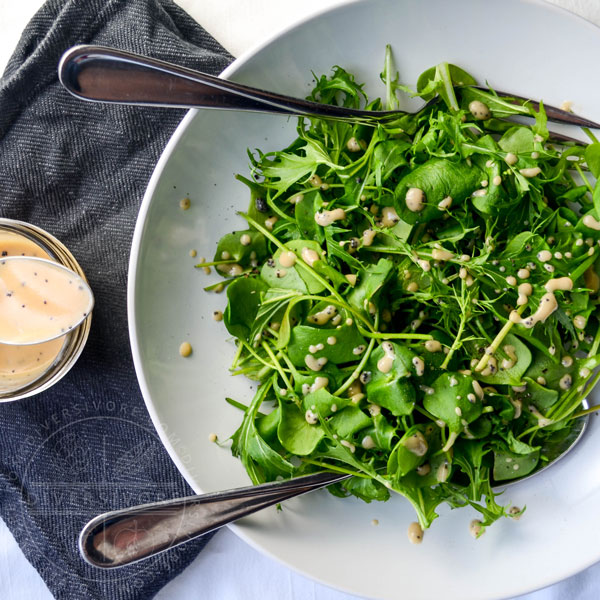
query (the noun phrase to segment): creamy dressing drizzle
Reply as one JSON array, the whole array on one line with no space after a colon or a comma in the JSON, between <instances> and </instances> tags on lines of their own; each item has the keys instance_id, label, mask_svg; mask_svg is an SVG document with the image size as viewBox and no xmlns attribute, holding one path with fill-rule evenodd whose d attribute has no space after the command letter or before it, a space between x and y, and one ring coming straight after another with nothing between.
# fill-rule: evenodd
<instances>
[{"instance_id":1,"label":"creamy dressing drizzle","mask_svg":"<svg viewBox=\"0 0 600 600\"><path fill-rule=\"evenodd\" d=\"M371 416L376 416L380 414L381 414L381 408L379 405L373 404L369 404L367 408Z\"/></svg>"},{"instance_id":2,"label":"creamy dressing drizzle","mask_svg":"<svg viewBox=\"0 0 600 600\"><path fill-rule=\"evenodd\" d=\"M521 324L527 328L531 328L535 326L536 323L545 321L558 307L558 303L553 292L549 292L542 296L539 306L536 312L524 319L514 310L510 313L509 318L510 321L516 324Z\"/></svg>"},{"instance_id":3,"label":"creamy dressing drizzle","mask_svg":"<svg viewBox=\"0 0 600 600\"><path fill-rule=\"evenodd\" d=\"M369 228L364 230L362 236L362 244L366 247L371 246L376 235L375 231Z\"/></svg>"},{"instance_id":4,"label":"creamy dressing drizzle","mask_svg":"<svg viewBox=\"0 0 600 600\"><path fill-rule=\"evenodd\" d=\"M390 206L387 206L382 209L382 214L381 225L386 228L392 227L398 223L400 219L394 207Z\"/></svg>"},{"instance_id":5,"label":"creamy dressing drizzle","mask_svg":"<svg viewBox=\"0 0 600 600\"><path fill-rule=\"evenodd\" d=\"M312 410L308 409L305 413L305 421L311 425L314 425L318 423L318 417Z\"/></svg>"},{"instance_id":6,"label":"creamy dressing drizzle","mask_svg":"<svg viewBox=\"0 0 600 600\"><path fill-rule=\"evenodd\" d=\"M513 399L509 398L509 399L515 410L514 413L513 419L517 419L521 416L522 410L522 401L518 399Z\"/></svg>"},{"instance_id":7,"label":"creamy dressing drizzle","mask_svg":"<svg viewBox=\"0 0 600 600\"><path fill-rule=\"evenodd\" d=\"M421 377L424 373L425 368L425 364L422 358L418 357L414 357L412 360L412 363L415 368L416 375Z\"/></svg>"},{"instance_id":8,"label":"creamy dressing drizzle","mask_svg":"<svg viewBox=\"0 0 600 600\"><path fill-rule=\"evenodd\" d=\"M561 362L562 366L566 367L567 368L571 367L573 363L573 359L571 356L565 355L566 356L562 357Z\"/></svg>"},{"instance_id":9,"label":"creamy dressing drizzle","mask_svg":"<svg viewBox=\"0 0 600 600\"><path fill-rule=\"evenodd\" d=\"M600 222L593 217L593 216L589 214L584 216L582 221L585 226L591 229L598 231L600 231Z\"/></svg>"},{"instance_id":10,"label":"creamy dressing drizzle","mask_svg":"<svg viewBox=\"0 0 600 600\"><path fill-rule=\"evenodd\" d=\"M502 368L506 370L511 368L515 365L517 361L517 357L515 351L515 347L511 345L503 345L503 350L508 357L508 358L503 359L502 364Z\"/></svg>"},{"instance_id":11,"label":"creamy dressing drizzle","mask_svg":"<svg viewBox=\"0 0 600 600\"><path fill-rule=\"evenodd\" d=\"M337 315L337 308L333 305L328 305L322 310L308 317L307 320L312 323L319 325L325 325Z\"/></svg>"},{"instance_id":12,"label":"creamy dressing drizzle","mask_svg":"<svg viewBox=\"0 0 600 600\"><path fill-rule=\"evenodd\" d=\"M341 440L340 443L343 446L349 449L351 451L350 452L354 453L356 449L355 445L350 442L346 440Z\"/></svg>"},{"instance_id":13,"label":"creamy dressing drizzle","mask_svg":"<svg viewBox=\"0 0 600 600\"><path fill-rule=\"evenodd\" d=\"M383 342L381 345L382 350L384 351L384 355L377 363L377 369L381 372L385 374L389 372L392 368L395 357L395 352L393 346L390 342Z\"/></svg>"},{"instance_id":14,"label":"creamy dressing drizzle","mask_svg":"<svg viewBox=\"0 0 600 600\"><path fill-rule=\"evenodd\" d=\"M534 415L538 421L538 425L541 427L545 427L551 424L552 422L551 420L543 416L539 411L534 405L529 405L528 408L532 415ZM566 387L561 389L567 389Z\"/></svg>"},{"instance_id":15,"label":"creamy dressing drizzle","mask_svg":"<svg viewBox=\"0 0 600 600\"><path fill-rule=\"evenodd\" d=\"M303 247L300 254L303 261L307 264L312 267L316 261L320 260L319 254L315 251L307 247Z\"/></svg>"},{"instance_id":16,"label":"creamy dressing drizzle","mask_svg":"<svg viewBox=\"0 0 600 600\"><path fill-rule=\"evenodd\" d=\"M483 389L478 381L474 380L472 383L473 390L474 390L477 396L482 401L484 397L484 393Z\"/></svg>"},{"instance_id":17,"label":"creamy dressing drizzle","mask_svg":"<svg viewBox=\"0 0 600 600\"><path fill-rule=\"evenodd\" d=\"M517 305L521 306L527 303L529 297L533 291L532 285L529 283L523 283L518 286L518 294Z\"/></svg>"},{"instance_id":18,"label":"creamy dressing drizzle","mask_svg":"<svg viewBox=\"0 0 600 600\"><path fill-rule=\"evenodd\" d=\"M434 353L436 352L440 352L442 349L441 343L437 340L427 340L424 344L425 349L430 352Z\"/></svg>"},{"instance_id":19,"label":"creamy dressing drizzle","mask_svg":"<svg viewBox=\"0 0 600 600\"><path fill-rule=\"evenodd\" d=\"M407 533L409 541L413 544L418 544L422 543L424 533L422 528L419 523L413 522L409 525Z\"/></svg>"},{"instance_id":20,"label":"creamy dressing drizzle","mask_svg":"<svg viewBox=\"0 0 600 600\"><path fill-rule=\"evenodd\" d=\"M473 519L469 525L469 531L471 535L475 538L477 538L481 536L485 530L483 529L483 525L481 520L477 519Z\"/></svg>"},{"instance_id":21,"label":"creamy dressing drizzle","mask_svg":"<svg viewBox=\"0 0 600 600\"><path fill-rule=\"evenodd\" d=\"M274 225L278 220L278 216L273 216L271 217L266 219L265 222L265 226L268 230L272 230Z\"/></svg>"},{"instance_id":22,"label":"creamy dressing drizzle","mask_svg":"<svg viewBox=\"0 0 600 600\"><path fill-rule=\"evenodd\" d=\"M450 251L443 249L439 249L435 248L432 252L432 258L435 260L444 261L448 261L454 258L454 253Z\"/></svg>"},{"instance_id":23,"label":"creamy dressing drizzle","mask_svg":"<svg viewBox=\"0 0 600 600\"><path fill-rule=\"evenodd\" d=\"M416 469L417 475L421 476L425 476L431 472L431 467L429 463L422 463L424 464L418 466Z\"/></svg>"},{"instance_id":24,"label":"creamy dressing drizzle","mask_svg":"<svg viewBox=\"0 0 600 600\"><path fill-rule=\"evenodd\" d=\"M431 265L429 261L424 259L418 259L417 262L423 271L428 272L431 270Z\"/></svg>"},{"instance_id":25,"label":"creamy dressing drizzle","mask_svg":"<svg viewBox=\"0 0 600 600\"><path fill-rule=\"evenodd\" d=\"M215 266L218 270L232 277L237 277L243 273L243 267L236 263L228 264L222 264Z\"/></svg>"},{"instance_id":26,"label":"creamy dressing drizzle","mask_svg":"<svg viewBox=\"0 0 600 600\"><path fill-rule=\"evenodd\" d=\"M546 282L545 286L546 292L564 291L568 291L572 290L573 286L573 280L569 277L553 278Z\"/></svg>"},{"instance_id":27,"label":"creamy dressing drizzle","mask_svg":"<svg viewBox=\"0 0 600 600\"><path fill-rule=\"evenodd\" d=\"M548 250L543 250L537 253L537 259L541 262L546 262L552 259L552 254L553 253Z\"/></svg>"},{"instance_id":28,"label":"creamy dressing drizzle","mask_svg":"<svg viewBox=\"0 0 600 600\"><path fill-rule=\"evenodd\" d=\"M420 188L412 187L407 190L405 198L405 202L408 209L413 212L419 212L423 210L425 202L425 196L424 192Z\"/></svg>"},{"instance_id":29,"label":"creamy dressing drizzle","mask_svg":"<svg viewBox=\"0 0 600 600\"><path fill-rule=\"evenodd\" d=\"M439 210L446 210L450 208L452 204L453 200L451 196L447 196L439 202L437 206Z\"/></svg>"},{"instance_id":30,"label":"creamy dressing drizzle","mask_svg":"<svg viewBox=\"0 0 600 600\"><path fill-rule=\"evenodd\" d=\"M533 167L529 168L526 168L520 169L520 172L524 177L529 178L535 177L541 173L541 171L540 167Z\"/></svg>"},{"instance_id":31,"label":"creamy dressing drizzle","mask_svg":"<svg viewBox=\"0 0 600 600\"><path fill-rule=\"evenodd\" d=\"M365 449L372 449L376 446L375 442L371 436L369 435L365 435L367 436L364 436L361 442L361 446Z\"/></svg>"},{"instance_id":32,"label":"creamy dressing drizzle","mask_svg":"<svg viewBox=\"0 0 600 600\"><path fill-rule=\"evenodd\" d=\"M491 118L491 112L488 106L484 103L478 100L472 100L468 106L469 110L475 119L480 120L486 120Z\"/></svg>"},{"instance_id":33,"label":"creamy dressing drizzle","mask_svg":"<svg viewBox=\"0 0 600 600\"><path fill-rule=\"evenodd\" d=\"M314 381L313 385L303 384L308 386L308 392L305 393L312 393L317 391L320 389L324 388L328 385L329 381L327 377L317 376ZM304 385L303 390L304 392Z\"/></svg>"},{"instance_id":34,"label":"creamy dressing drizzle","mask_svg":"<svg viewBox=\"0 0 600 600\"><path fill-rule=\"evenodd\" d=\"M495 374L497 371L497 360L495 356L491 355L488 360L486 367L482 370L481 369L481 374L485 377ZM474 364L471 365L474 367L479 363L478 359L474 359Z\"/></svg>"},{"instance_id":35,"label":"creamy dressing drizzle","mask_svg":"<svg viewBox=\"0 0 600 600\"><path fill-rule=\"evenodd\" d=\"M307 354L304 358L305 363L307 367L313 371L320 371L325 365L329 360L325 357L316 358L311 354Z\"/></svg>"},{"instance_id":36,"label":"creamy dressing drizzle","mask_svg":"<svg viewBox=\"0 0 600 600\"><path fill-rule=\"evenodd\" d=\"M425 455L428 450L428 446L427 442L425 438L421 432L417 431L412 435L402 441L402 445L410 452L420 457Z\"/></svg>"},{"instance_id":37,"label":"creamy dressing drizzle","mask_svg":"<svg viewBox=\"0 0 600 600\"><path fill-rule=\"evenodd\" d=\"M279 258L279 262L282 267L289 268L293 267L296 262L296 254L292 251L285 251L280 254Z\"/></svg>"},{"instance_id":38,"label":"creamy dressing drizzle","mask_svg":"<svg viewBox=\"0 0 600 600\"><path fill-rule=\"evenodd\" d=\"M324 210L324 211L315 213L315 220L317 224L324 227L330 225L335 221L342 220L346 217L346 213L344 209L341 208L337 208L330 211Z\"/></svg>"},{"instance_id":39,"label":"creamy dressing drizzle","mask_svg":"<svg viewBox=\"0 0 600 600\"><path fill-rule=\"evenodd\" d=\"M358 380L354 380L348 389L348 396L351 397L356 395L362 392L362 386L360 381Z\"/></svg>"},{"instance_id":40,"label":"creamy dressing drizzle","mask_svg":"<svg viewBox=\"0 0 600 600\"><path fill-rule=\"evenodd\" d=\"M446 460L437 468L436 473L436 478L438 482L443 483L447 480L450 474L450 469L448 461Z\"/></svg>"}]
</instances>

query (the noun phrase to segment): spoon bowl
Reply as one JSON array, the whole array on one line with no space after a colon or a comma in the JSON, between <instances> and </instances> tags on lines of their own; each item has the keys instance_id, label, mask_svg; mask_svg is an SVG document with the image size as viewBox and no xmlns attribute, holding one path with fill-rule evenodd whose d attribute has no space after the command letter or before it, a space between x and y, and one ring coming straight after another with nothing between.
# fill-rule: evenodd
<instances>
[{"instance_id":1,"label":"spoon bowl","mask_svg":"<svg viewBox=\"0 0 600 600\"><path fill-rule=\"evenodd\" d=\"M93 308L94 298L92 291L87 282L78 274L66 267L54 261L42 258L27 256L8 256L0 259L0 335L0 344L20 346L38 344L62 337L75 328L87 317Z\"/></svg>"}]
</instances>

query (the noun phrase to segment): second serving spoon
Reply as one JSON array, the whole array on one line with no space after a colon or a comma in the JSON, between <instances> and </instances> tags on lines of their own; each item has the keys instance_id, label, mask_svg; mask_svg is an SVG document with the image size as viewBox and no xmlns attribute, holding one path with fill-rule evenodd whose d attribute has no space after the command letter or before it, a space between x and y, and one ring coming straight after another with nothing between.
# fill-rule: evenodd
<instances>
[{"instance_id":1,"label":"second serving spoon","mask_svg":"<svg viewBox=\"0 0 600 600\"><path fill-rule=\"evenodd\" d=\"M230 523L268 507L292 498L348 479L351 475L333 472L322 472L283 481L146 504L100 514L87 523L80 534L79 545L81 555L91 565L105 569L124 566L149 557L206 534ZM568 437L560 443L543 450L549 459L545 466L522 478L502 483L501 487L519 483L544 471L566 455L580 440L587 426L589 415L578 420Z\"/></svg>"}]
</instances>

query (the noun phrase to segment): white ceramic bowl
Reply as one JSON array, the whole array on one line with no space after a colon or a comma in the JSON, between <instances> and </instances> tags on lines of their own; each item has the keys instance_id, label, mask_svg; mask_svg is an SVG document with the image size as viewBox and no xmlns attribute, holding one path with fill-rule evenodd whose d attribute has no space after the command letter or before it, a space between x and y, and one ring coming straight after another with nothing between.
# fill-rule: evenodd
<instances>
[{"instance_id":1,"label":"white ceramic bowl","mask_svg":"<svg viewBox=\"0 0 600 600\"><path fill-rule=\"evenodd\" d=\"M156 167L141 208L131 256L129 299L131 340L138 377L150 413L163 442L184 477L198 493L249 484L243 468L227 449L207 441L213 431L224 441L239 425L241 413L223 401L227 395L247 404L253 393L250 382L228 375L234 348L222 324L212 320L212 310L225 308L225 296L203 292L203 287L218 280L194 269L190 248L211 259L220 235L245 226L234 211L247 208L249 197L246 187L234 180L234 173L248 174L246 148L282 149L294 138L295 122L284 117L212 111L190 112L180 125ZM497 522L479 541L468 536L468 524L475 512L443 510L419 548L408 544L406 525L415 519L411 507L400 497L379 505L335 498L323 491L285 503L284 511L267 510L233 527L235 532L257 548L310 577L355 594L376 598L484 600L509 597L554 583L600 559L597 537L600 521L600 437L593 417L590 430L575 451L546 473L506 491L506 499L528 509L522 520ZM364 81L371 97L385 92L379 79L386 43L391 43L402 81L412 84L423 69L445 60L457 64L494 87L544 99L555 106L571 99L575 112L600 120L600 87L595 76L600 47L600 34L593 25L542 2L519 0L484 2L480 0L375 0L349 4L303 23L236 61L223 76L276 91L306 96L314 73L327 73L338 63ZM184 339L190 341L195 351L189 359L180 358L177 348ZM178 201L188 195L192 208L181 212Z\"/></svg>"}]
</instances>

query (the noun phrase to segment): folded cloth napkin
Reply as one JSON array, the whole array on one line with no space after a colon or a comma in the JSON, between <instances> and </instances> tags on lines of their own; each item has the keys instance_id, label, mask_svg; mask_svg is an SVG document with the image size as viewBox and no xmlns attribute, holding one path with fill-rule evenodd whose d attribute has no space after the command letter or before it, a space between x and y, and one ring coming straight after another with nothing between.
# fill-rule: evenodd
<instances>
[{"instance_id":1,"label":"folded cloth napkin","mask_svg":"<svg viewBox=\"0 0 600 600\"><path fill-rule=\"evenodd\" d=\"M61 54L75 44L92 43L118 47L217 74L233 59L194 20L169 0L49 0L29 23L0 83L0 216L32 222L53 234L69 247L86 273L96 297L90 339L74 370L47 392L22 401L0 405L0 513L25 554L56 598L81 600L87 598L130 600L152 597L166 582L180 572L206 544L206 538L173 549L161 556L113 572L90 568L78 555L77 535L89 518L108 510L191 493L166 454L147 415L136 381L127 337L126 292L128 253L138 208L153 167L184 111L85 103L70 96L57 81L57 67Z\"/></svg>"}]
</instances>

